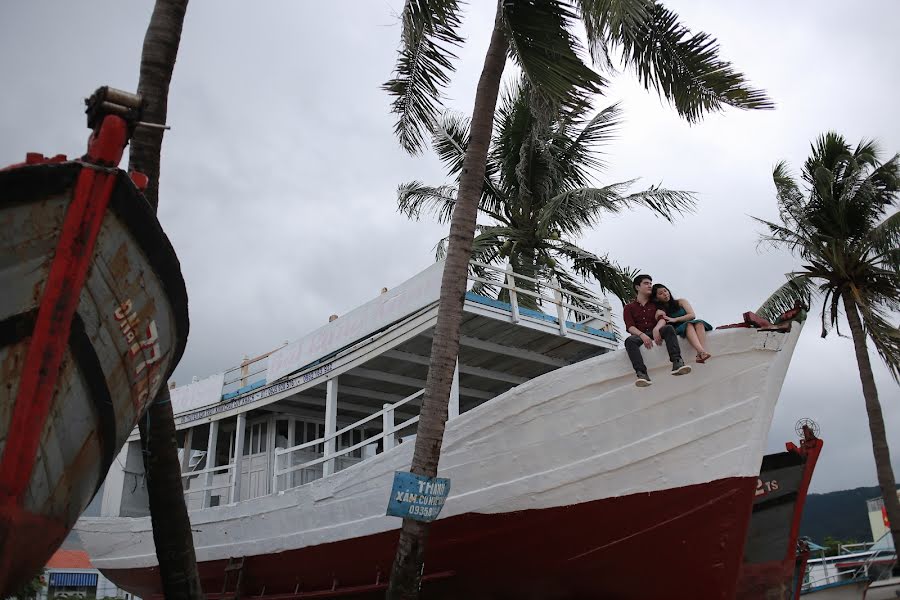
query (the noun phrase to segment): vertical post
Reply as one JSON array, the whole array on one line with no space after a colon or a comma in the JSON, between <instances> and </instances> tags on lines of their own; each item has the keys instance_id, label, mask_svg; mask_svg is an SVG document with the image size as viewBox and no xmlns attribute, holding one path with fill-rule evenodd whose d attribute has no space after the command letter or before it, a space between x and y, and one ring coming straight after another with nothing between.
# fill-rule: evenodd
<instances>
[{"instance_id":1,"label":"vertical post","mask_svg":"<svg viewBox=\"0 0 900 600\"><path fill-rule=\"evenodd\" d=\"M292 416L288 418L288 447L290 448L297 444L296 435L296 425L297 419ZM297 472L293 471L284 475L285 479L285 489L293 488ZM294 465L293 456L293 452L288 453L283 455L283 468L285 469Z\"/></svg>"},{"instance_id":2,"label":"vertical post","mask_svg":"<svg viewBox=\"0 0 900 600\"><path fill-rule=\"evenodd\" d=\"M246 425L246 413L241 412L237 416L235 439L234 458L232 468L232 475L231 502L235 503L240 501L241 487L243 450Z\"/></svg>"},{"instance_id":3,"label":"vertical post","mask_svg":"<svg viewBox=\"0 0 900 600\"><path fill-rule=\"evenodd\" d=\"M181 481L183 493L187 491L189 484L189 479L185 477L189 470L190 458L192 446L193 428L189 428L185 432L183 451L181 465ZM187 496L183 495L184 498L187 506Z\"/></svg>"},{"instance_id":4,"label":"vertical post","mask_svg":"<svg viewBox=\"0 0 900 600\"><path fill-rule=\"evenodd\" d=\"M460 413L459 404L459 358L457 358L451 385L450 395L448 409L448 420L458 417Z\"/></svg>"},{"instance_id":5,"label":"vertical post","mask_svg":"<svg viewBox=\"0 0 900 600\"><path fill-rule=\"evenodd\" d=\"M383 450L385 452L393 448L395 444L394 427L394 413L393 404L387 403L383 405L384 412L383 415L383 432L384 434L382 442Z\"/></svg>"},{"instance_id":6,"label":"vertical post","mask_svg":"<svg viewBox=\"0 0 900 600\"><path fill-rule=\"evenodd\" d=\"M272 484L266 492L272 494L278 492L274 484L273 477L275 462L275 454L274 456L277 428L277 417L273 415L269 417L267 427L267 446L266 450L267 468L267 481Z\"/></svg>"},{"instance_id":7,"label":"vertical post","mask_svg":"<svg viewBox=\"0 0 900 600\"><path fill-rule=\"evenodd\" d=\"M211 421L207 447L206 464L206 469L210 469L215 468L216 455L217 449L217 442L219 426L219 421ZM204 499L201 508L205 508L209 507L211 500L212 490L206 490L204 494ZM215 473L207 473L205 480L205 487L209 487L213 485L214 481Z\"/></svg>"},{"instance_id":8,"label":"vertical post","mask_svg":"<svg viewBox=\"0 0 900 600\"><path fill-rule=\"evenodd\" d=\"M555 276L552 276L551 281L551 285L553 288L554 298L557 308L557 312L560 335L565 337L567 334L566 319L565 310L562 304L563 300L559 285L558 280Z\"/></svg>"},{"instance_id":9,"label":"vertical post","mask_svg":"<svg viewBox=\"0 0 900 600\"><path fill-rule=\"evenodd\" d=\"M326 382L325 432L324 455L326 458L335 454L336 442L333 436L336 431L337 403L338 385L338 378L334 377ZM335 472L335 460L326 460L323 464L323 476L327 476Z\"/></svg>"},{"instance_id":10,"label":"vertical post","mask_svg":"<svg viewBox=\"0 0 900 600\"><path fill-rule=\"evenodd\" d=\"M182 475L184 475L188 472L191 452L193 428L188 428L185 433L181 469ZM184 479L182 479L182 483L184 483Z\"/></svg>"},{"instance_id":11,"label":"vertical post","mask_svg":"<svg viewBox=\"0 0 900 600\"><path fill-rule=\"evenodd\" d=\"M514 324L519 322L519 309L517 301L517 292L515 291L516 283L513 269L511 264L508 264L506 269L507 275L507 283L510 287L509 291L509 295L511 307L511 320Z\"/></svg>"},{"instance_id":12,"label":"vertical post","mask_svg":"<svg viewBox=\"0 0 900 600\"><path fill-rule=\"evenodd\" d=\"M247 384L249 371L249 356L245 355L244 356L240 366L240 373L241 377L240 382L240 388L244 388Z\"/></svg>"}]
</instances>

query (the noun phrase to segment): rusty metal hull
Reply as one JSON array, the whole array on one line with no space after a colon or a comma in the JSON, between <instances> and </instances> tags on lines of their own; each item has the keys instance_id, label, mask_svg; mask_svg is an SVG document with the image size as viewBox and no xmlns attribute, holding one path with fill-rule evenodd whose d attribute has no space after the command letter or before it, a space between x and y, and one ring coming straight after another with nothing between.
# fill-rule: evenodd
<instances>
[{"instance_id":1,"label":"rusty metal hull","mask_svg":"<svg viewBox=\"0 0 900 600\"><path fill-rule=\"evenodd\" d=\"M14 439L37 444L33 456L27 457L30 473L19 481L0 481L0 597L9 592L43 566L95 494L117 452L181 357L188 332L187 298L178 260L149 205L128 177L121 171L105 173L112 191L105 211L99 219L99 229L75 309L48 408L39 419L30 419L23 428L12 416L23 401L18 389L27 375L24 365L36 331L36 321L46 299L48 280L55 257L59 255L62 233L84 165L77 162L23 166L0 171L0 389L0 458L13 451L10 427L16 428ZM7 469L0 477L11 478Z\"/></svg>"}]
</instances>

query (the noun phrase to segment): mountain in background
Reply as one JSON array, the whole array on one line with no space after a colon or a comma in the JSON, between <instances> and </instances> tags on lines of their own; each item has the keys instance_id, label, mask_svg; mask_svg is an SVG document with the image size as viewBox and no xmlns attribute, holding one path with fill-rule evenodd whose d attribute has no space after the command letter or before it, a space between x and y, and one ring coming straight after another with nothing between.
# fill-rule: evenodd
<instances>
[{"instance_id":1,"label":"mountain in background","mask_svg":"<svg viewBox=\"0 0 900 600\"><path fill-rule=\"evenodd\" d=\"M874 486L837 491L821 494L808 494L806 501L800 527L800 535L808 537L813 541L821 545L827 536L841 541L873 542L868 516L866 501L881 496L880 487Z\"/></svg>"}]
</instances>

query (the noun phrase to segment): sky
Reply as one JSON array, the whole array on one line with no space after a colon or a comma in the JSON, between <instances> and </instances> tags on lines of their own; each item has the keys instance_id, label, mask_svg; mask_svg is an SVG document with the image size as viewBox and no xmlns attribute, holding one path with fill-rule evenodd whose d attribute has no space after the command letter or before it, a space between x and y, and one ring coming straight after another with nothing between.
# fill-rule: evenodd
<instances>
[{"instance_id":1,"label":"sky","mask_svg":"<svg viewBox=\"0 0 900 600\"><path fill-rule=\"evenodd\" d=\"M433 262L433 244L446 233L432 221L411 222L396 212L396 186L415 179L434 184L447 182L439 162L429 150L417 157L404 154L393 135L388 96L379 86L392 76L400 34L401 0L358 2L258 2L194 0L189 5L169 98L168 131L163 145L159 217L178 254L189 294L191 330L186 352L173 377L180 383L215 373L297 338L419 272ZM862 0L853 4L807 0L742 3L672 0L666 3L690 29L707 31L719 39L721 54L774 99L776 110L747 112L729 108L690 126L662 99L641 87L631 72L619 72L596 102L597 109L620 101L625 118L616 140L605 148L607 168L596 175L599 184L641 178L634 190L654 184L697 193L697 211L671 225L642 209L605 219L578 241L583 247L649 273L691 302L700 316L717 325L739 321L742 312L755 309L798 263L785 253L758 247L759 228L749 217L778 218L770 171L783 158L799 169L815 136L832 129L852 142L875 137L887 158L900 151L900 121L894 117L900 84L896 35L900 4L891 0ZM81 155L87 138L82 100L100 85L136 90L142 41L153 3L149 0L57 2L34 0L0 5L0 166L21 161L27 151ZM767 451L782 451L800 417L818 421L825 444L811 488L814 493L876 484L866 413L851 340L833 335L822 341L815 319L810 319L802 334L777 406ZM494 2L473 0L465 7L464 36L445 105L469 114L493 21ZM872 357L896 472L900 473L900 389L872 351Z\"/></svg>"}]
</instances>

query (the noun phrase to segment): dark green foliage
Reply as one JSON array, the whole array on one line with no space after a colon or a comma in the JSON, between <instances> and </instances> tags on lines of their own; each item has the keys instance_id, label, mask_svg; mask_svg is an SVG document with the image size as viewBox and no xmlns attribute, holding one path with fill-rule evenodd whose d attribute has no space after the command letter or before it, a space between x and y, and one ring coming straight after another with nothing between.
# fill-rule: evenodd
<instances>
[{"instance_id":1,"label":"dark green foliage","mask_svg":"<svg viewBox=\"0 0 900 600\"><path fill-rule=\"evenodd\" d=\"M821 545L825 545L826 538L832 538L848 544L853 540L860 542L873 542L868 516L866 501L881 496L880 487L872 486L819 494L809 494L806 499L800 529L800 534Z\"/></svg>"},{"instance_id":2,"label":"dark green foliage","mask_svg":"<svg viewBox=\"0 0 900 600\"><path fill-rule=\"evenodd\" d=\"M554 277L563 289L568 303L590 309L598 300L580 281L591 280L626 302L633 296L631 281L636 272L576 245L577 238L601 221L602 216L643 205L669 221L693 208L693 194L653 186L641 192L628 193L635 180L594 187L593 177L603 164L600 147L611 140L620 121L621 112L615 104L592 115L587 103L567 109L549 110L544 99L534 95L532 86L524 79L506 91L498 108L479 209L491 222L478 225L471 255L477 261L499 265L512 264L516 272L547 282ZM416 180L398 187L398 209L414 220L431 211L442 224L450 219L456 200L456 185L428 186ZM457 184L469 138L468 120L448 113L437 123L433 146ZM479 283L475 290L505 299L507 292L496 285ZM472 271L483 278L498 282L497 274L474 265ZM519 295L520 304L536 307L534 297ZM446 250L444 239L437 246L437 258L444 257ZM539 292L541 285L518 281L520 285ZM571 294L585 295L591 300L585 301Z\"/></svg>"}]
</instances>

